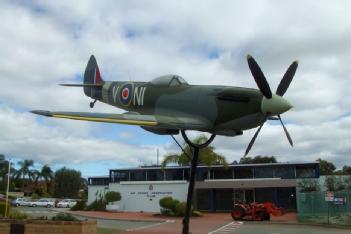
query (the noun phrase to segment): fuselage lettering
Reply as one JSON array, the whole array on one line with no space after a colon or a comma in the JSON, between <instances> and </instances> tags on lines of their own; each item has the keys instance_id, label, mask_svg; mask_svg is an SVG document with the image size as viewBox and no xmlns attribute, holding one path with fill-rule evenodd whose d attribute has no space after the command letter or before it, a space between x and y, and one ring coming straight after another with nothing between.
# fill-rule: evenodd
<instances>
[{"instance_id":1,"label":"fuselage lettering","mask_svg":"<svg viewBox=\"0 0 351 234\"><path fill-rule=\"evenodd\" d=\"M133 99L133 105L136 106L143 106L144 104L144 98L146 87L135 87Z\"/></svg>"},{"instance_id":2,"label":"fuselage lettering","mask_svg":"<svg viewBox=\"0 0 351 234\"><path fill-rule=\"evenodd\" d=\"M119 87L120 86L115 85L114 87L113 85L112 92L113 100L116 104L117 102L117 98Z\"/></svg>"}]
</instances>

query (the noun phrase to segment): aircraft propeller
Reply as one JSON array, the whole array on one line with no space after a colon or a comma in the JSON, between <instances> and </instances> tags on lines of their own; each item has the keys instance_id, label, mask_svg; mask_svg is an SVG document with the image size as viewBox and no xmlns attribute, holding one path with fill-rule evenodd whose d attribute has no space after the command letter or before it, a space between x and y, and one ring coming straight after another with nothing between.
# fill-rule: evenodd
<instances>
[{"instance_id":1,"label":"aircraft propeller","mask_svg":"<svg viewBox=\"0 0 351 234\"><path fill-rule=\"evenodd\" d=\"M258 87L264 97L262 101L261 107L262 111L265 115L264 119L251 140L245 152L245 156L247 156L255 141L262 127L267 120L268 119L275 119L272 115L277 115L280 122L284 130L286 136L291 146L293 146L293 142L288 131L285 126L282 120L280 115L291 108L291 104L282 97L287 90L296 72L298 65L298 61L294 61L289 67L284 75L277 88L276 94L272 94L270 87L262 71L257 63L254 58L250 55L248 55L247 58L248 65Z\"/></svg>"}]
</instances>

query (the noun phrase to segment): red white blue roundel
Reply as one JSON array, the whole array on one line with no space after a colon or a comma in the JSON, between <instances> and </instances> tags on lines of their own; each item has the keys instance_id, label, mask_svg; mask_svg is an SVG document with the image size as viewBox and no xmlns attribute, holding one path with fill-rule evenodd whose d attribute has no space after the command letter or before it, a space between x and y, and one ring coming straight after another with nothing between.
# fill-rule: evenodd
<instances>
[{"instance_id":1,"label":"red white blue roundel","mask_svg":"<svg viewBox=\"0 0 351 234\"><path fill-rule=\"evenodd\" d=\"M133 87L134 86L130 83L126 84L124 84L121 88L119 94L119 98L120 102L124 105L129 105L132 99Z\"/></svg>"}]
</instances>

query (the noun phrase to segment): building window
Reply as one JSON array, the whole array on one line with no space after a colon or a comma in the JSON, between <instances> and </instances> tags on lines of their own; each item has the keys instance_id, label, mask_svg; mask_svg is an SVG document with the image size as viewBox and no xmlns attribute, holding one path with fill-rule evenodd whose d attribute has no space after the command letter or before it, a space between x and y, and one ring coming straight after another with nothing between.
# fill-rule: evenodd
<instances>
[{"instance_id":1,"label":"building window","mask_svg":"<svg viewBox=\"0 0 351 234\"><path fill-rule=\"evenodd\" d=\"M296 177L299 178L315 178L316 176L316 171L314 167L300 166L296 166Z\"/></svg>"},{"instance_id":2,"label":"building window","mask_svg":"<svg viewBox=\"0 0 351 234\"><path fill-rule=\"evenodd\" d=\"M278 205L276 196L277 198L276 188L256 188L255 191L255 202L261 203L266 202L272 202L276 205Z\"/></svg>"},{"instance_id":3,"label":"building window","mask_svg":"<svg viewBox=\"0 0 351 234\"><path fill-rule=\"evenodd\" d=\"M189 181L190 177L190 168L184 168L183 171L184 175L183 180Z\"/></svg>"},{"instance_id":4,"label":"building window","mask_svg":"<svg viewBox=\"0 0 351 234\"><path fill-rule=\"evenodd\" d=\"M267 166L263 167L258 167L254 168L254 178L273 178L273 168L269 167L265 167Z\"/></svg>"},{"instance_id":5,"label":"building window","mask_svg":"<svg viewBox=\"0 0 351 234\"><path fill-rule=\"evenodd\" d=\"M196 172L197 181L203 181L209 179L208 175L209 169L207 168L197 168L197 174ZM190 172L190 169L189 170Z\"/></svg>"},{"instance_id":6,"label":"building window","mask_svg":"<svg viewBox=\"0 0 351 234\"><path fill-rule=\"evenodd\" d=\"M89 181L89 185L108 185L109 183L109 178L89 178L88 183Z\"/></svg>"},{"instance_id":7,"label":"building window","mask_svg":"<svg viewBox=\"0 0 351 234\"><path fill-rule=\"evenodd\" d=\"M164 180L164 171L160 169L156 169L158 170L147 170L147 180L150 181L160 181Z\"/></svg>"},{"instance_id":8,"label":"building window","mask_svg":"<svg viewBox=\"0 0 351 234\"><path fill-rule=\"evenodd\" d=\"M276 178L287 179L291 179L295 178L295 174L294 167L292 166L281 166L279 167L275 167L274 170L274 177Z\"/></svg>"},{"instance_id":9,"label":"building window","mask_svg":"<svg viewBox=\"0 0 351 234\"><path fill-rule=\"evenodd\" d=\"M234 169L234 178L237 179L248 179L253 178L253 175L252 168L242 167L243 168L238 168Z\"/></svg>"},{"instance_id":10,"label":"building window","mask_svg":"<svg viewBox=\"0 0 351 234\"><path fill-rule=\"evenodd\" d=\"M122 181L128 181L129 179L129 172L127 171L111 171L110 176L111 174L110 178L111 176L111 181L114 183Z\"/></svg>"},{"instance_id":11,"label":"building window","mask_svg":"<svg viewBox=\"0 0 351 234\"><path fill-rule=\"evenodd\" d=\"M165 171L166 175L166 180L183 180L183 169L168 169Z\"/></svg>"},{"instance_id":12,"label":"building window","mask_svg":"<svg viewBox=\"0 0 351 234\"><path fill-rule=\"evenodd\" d=\"M146 181L146 171L144 170L134 170L130 171L130 181Z\"/></svg>"},{"instance_id":13,"label":"building window","mask_svg":"<svg viewBox=\"0 0 351 234\"><path fill-rule=\"evenodd\" d=\"M211 179L233 179L233 175L232 168L226 168L223 167L219 168L212 168L211 171Z\"/></svg>"}]
</instances>

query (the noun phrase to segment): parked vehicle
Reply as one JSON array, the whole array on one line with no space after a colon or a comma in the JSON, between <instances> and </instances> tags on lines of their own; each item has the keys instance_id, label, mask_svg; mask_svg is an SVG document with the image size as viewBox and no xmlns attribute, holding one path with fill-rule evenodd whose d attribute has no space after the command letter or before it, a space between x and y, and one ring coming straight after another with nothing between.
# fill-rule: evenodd
<instances>
[{"instance_id":1,"label":"parked vehicle","mask_svg":"<svg viewBox=\"0 0 351 234\"><path fill-rule=\"evenodd\" d=\"M280 216L284 214L284 209L276 207L273 203L269 202L264 202L266 203L254 203L246 204L238 203L234 204L234 207L231 213L233 219L236 220L250 220L259 221L270 220L270 216L272 215L276 216Z\"/></svg>"},{"instance_id":2,"label":"parked vehicle","mask_svg":"<svg viewBox=\"0 0 351 234\"><path fill-rule=\"evenodd\" d=\"M62 208L70 208L76 205L77 203L77 201L73 199L65 199L63 200L58 203L57 202L57 207Z\"/></svg>"},{"instance_id":3,"label":"parked vehicle","mask_svg":"<svg viewBox=\"0 0 351 234\"><path fill-rule=\"evenodd\" d=\"M40 199L39 200L30 202L29 205L31 207L38 207L36 206L45 207L54 207L55 203L55 200L53 199L42 199L44 198Z\"/></svg>"},{"instance_id":4,"label":"parked vehicle","mask_svg":"<svg viewBox=\"0 0 351 234\"><path fill-rule=\"evenodd\" d=\"M19 206L28 206L30 204L31 200L29 198L25 198L24 197L20 198L16 198L16 199L11 201L11 204L18 207Z\"/></svg>"}]
</instances>

